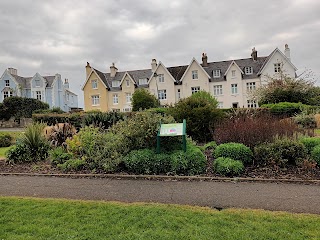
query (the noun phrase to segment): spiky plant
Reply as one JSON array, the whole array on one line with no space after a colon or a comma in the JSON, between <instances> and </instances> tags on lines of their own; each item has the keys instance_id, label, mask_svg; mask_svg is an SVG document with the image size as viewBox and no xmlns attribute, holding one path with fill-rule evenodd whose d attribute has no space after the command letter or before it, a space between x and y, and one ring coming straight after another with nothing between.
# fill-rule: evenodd
<instances>
[{"instance_id":1,"label":"spiky plant","mask_svg":"<svg viewBox=\"0 0 320 240\"><path fill-rule=\"evenodd\" d=\"M75 133L76 135L76 130L74 126L73 126L69 123L59 123L52 127L52 131L49 137L49 140L52 146L53 145L55 147L61 146L65 147L66 143L65 142L68 138L72 138Z\"/></svg>"}]
</instances>

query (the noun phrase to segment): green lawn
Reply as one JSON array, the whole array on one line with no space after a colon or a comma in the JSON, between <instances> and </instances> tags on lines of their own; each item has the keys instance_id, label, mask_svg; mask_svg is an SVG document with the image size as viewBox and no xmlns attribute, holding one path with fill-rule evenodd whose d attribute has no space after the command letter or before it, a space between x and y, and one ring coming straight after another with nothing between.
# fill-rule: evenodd
<instances>
[{"instance_id":1,"label":"green lawn","mask_svg":"<svg viewBox=\"0 0 320 240\"><path fill-rule=\"evenodd\" d=\"M12 240L45 239L122 239L181 239L185 240L190 239L221 239L225 240L232 239L255 239L259 240L268 239L320 239L320 215L294 214L279 212L271 212L259 210L241 210L233 209L218 211L205 208L158 204L130 204L103 202L42 199L0 197L0 239Z\"/></svg>"},{"instance_id":2,"label":"green lawn","mask_svg":"<svg viewBox=\"0 0 320 240\"><path fill-rule=\"evenodd\" d=\"M0 150L0 158L5 158L5 152L12 147L1 147Z\"/></svg>"}]
</instances>

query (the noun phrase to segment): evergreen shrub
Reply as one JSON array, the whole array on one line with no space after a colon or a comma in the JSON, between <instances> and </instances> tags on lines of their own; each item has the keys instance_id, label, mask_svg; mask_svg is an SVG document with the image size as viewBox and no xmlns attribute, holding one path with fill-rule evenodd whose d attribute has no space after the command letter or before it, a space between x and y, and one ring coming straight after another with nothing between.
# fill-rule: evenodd
<instances>
[{"instance_id":1,"label":"evergreen shrub","mask_svg":"<svg viewBox=\"0 0 320 240\"><path fill-rule=\"evenodd\" d=\"M217 158L222 157L229 158L243 162L244 164L248 164L252 163L252 160L253 154L250 148L240 143L223 143L225 144L218 145L215 150L214 153L214 157Z\"/></svg>"},{"instance_id":2,"label":"evergreen shrub","mask_svg":"<svg viewBox=\"0 0 320 240\"><path fill-rule=\"evenodd\" d=\"M218 158L214 160L213 165L214 171L219 174L226 176L236 176L242 173L244 169L244 166L242 162L238 160L236 160L226 157L218 157Z\"/></svg>"}]
</instances>

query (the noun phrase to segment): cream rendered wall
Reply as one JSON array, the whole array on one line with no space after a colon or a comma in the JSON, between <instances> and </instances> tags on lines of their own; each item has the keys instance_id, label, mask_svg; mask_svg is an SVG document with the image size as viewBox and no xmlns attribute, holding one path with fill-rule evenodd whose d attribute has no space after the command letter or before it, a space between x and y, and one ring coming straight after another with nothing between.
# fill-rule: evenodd
<instances>
[{"instance_id":1,"label":"cream rendered wall","mask_svg":"<svg viewBox=\"0 0 320 240\"><path fill-rule=\"evenodd\" d=\"M124 93L120 90L118 91L109 91L108 94L108 111L122 111L123 109L123 103L124 105L123 97ZM113 97L116 93L118 96L118 102L117 104L113 103Z\"/></svg>"},{"instance_id":2,"label":"cream rendered wall","mask_svg":"<svg viewBox=\"0 0 320 240\"><path fill-rule=\"evenodd\" d=\"M122 89L122 92L119 97L119 105L121 101L120 110L120 111L124 111L124 108L132 108L132 106L131 101L129 104L127 101L126 97L127 93L131 93L131 97L132 96L135 90L135 86L131 79L127 76L124 79L124 80L121 85ZM129 82L129 86L127 86L127 79ZM111 91L110 93L112 93ZM111 101L110 103L112 103ZM121 100L120 99L121 97Z\"/></svg>"},{"instance_id":3,"label":"cream rendered wall","mask_svg":"<svg viewBox=\"0 0 320 240\"><path fill-rule=\"evenodd\" d=\"M152 77L152 78L149 84L149 92L153 94L158 98L158 93L157 95L158 90L166 90L166 95L167 99L163 99L159 101L161 105L174 104L176 101L175 88L174 81L162 64L160 64L156 71L156 74L163 74L164 76L164 82L159 82L159 78L157 77Z\"/></svg>"},{"instance_id":4,"label":"cream rendered wall","mask_svg":"<svg viewBox=\"0 0 320 240\"><path fill-rule=\"evenodd\" d=\"M181 91L181 98L185 98L190 96L192 94L191 89L191 87L200 87L200 90L203 90L209 92L209 80L207 75L195 61L194 60L191 64L184 77L182 80ZM198 70L198 79L192 79L192 71L194 70Z\"/></svg>"},{"instance_id":5,"label":"cream rendered wall","mask_svg":"<svg viewBox=\"0 0 320 240\"><path fill-rule=\"evenodd\" d=\"M95 73L96 72L93 72L90 77L83 89L84 93L84 107L85 111L96 110L104 111L108 111L108 97L107 99L108 92L105 86L104 85ZM99 95L100 97L100 104L96 106L92 106L92 101L91 96L93 96L94 95ZM97 89L93 89L92 86L91 81L93 80L97 80L97 85L98 85Z\"/></svg>"}]
</instances>

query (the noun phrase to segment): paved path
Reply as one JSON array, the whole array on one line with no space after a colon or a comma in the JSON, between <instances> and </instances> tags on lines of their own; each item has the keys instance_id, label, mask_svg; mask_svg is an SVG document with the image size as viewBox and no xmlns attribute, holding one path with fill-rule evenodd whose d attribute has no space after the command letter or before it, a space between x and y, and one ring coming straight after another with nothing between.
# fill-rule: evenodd
<instances>
[{"instance_id":1,"label":"paved path","mask_svg":"<svg viewBox=\"0 0 320 240\"><path fill-rule=\"evenodd\" d=\"M84 178L78 179L53 177L25 176L0 176L0 196L24 196L50 198L64 198L73 199L96 200L131 202L153 202L207 206L215 208L228 208L230 207L288 211L320 214L320 185L311 185L276 183L252 183L240 182L236 183L228 182L203 182L169 181L133 180L99 179L88 179Z\"/></svg>"}]
</instances>

